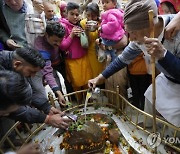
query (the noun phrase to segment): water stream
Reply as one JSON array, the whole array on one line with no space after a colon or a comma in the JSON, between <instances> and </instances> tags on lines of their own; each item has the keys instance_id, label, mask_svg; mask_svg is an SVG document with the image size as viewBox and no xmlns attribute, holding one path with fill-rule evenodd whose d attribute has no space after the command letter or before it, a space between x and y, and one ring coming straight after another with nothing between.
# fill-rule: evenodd
<instances>
[{"instance_id":1,"label":"water stream","mask_svg":"<svg viewBox=\"0 0 180 154\"><path fill-rule=\"evenodd\" d=\"M84 108L85 122L86 124L86 117L87 105L88 101L91 97L92 96L92 92L87 92L85 102Z\"/></svg>"}]
</instances>

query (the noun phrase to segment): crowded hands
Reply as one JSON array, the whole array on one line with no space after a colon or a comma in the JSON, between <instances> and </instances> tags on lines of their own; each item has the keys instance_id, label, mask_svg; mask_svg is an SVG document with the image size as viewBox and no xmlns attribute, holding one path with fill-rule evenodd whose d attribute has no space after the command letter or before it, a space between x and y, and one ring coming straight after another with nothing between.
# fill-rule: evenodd
<instances>
[{"instance_id":1,"label":"crowded hands","mask_svg":"<svg viewBox=\"0 0 180 154\"><path fill-rule=\"evenodd\" d=\"M47 115L45 121L45 123L54 127L58 128L67 129L70 123L71 122L73 121L67 118L65 118L63 117L65 113L63 112L62 112L59 114Z\"/></svg>"},{"instance_id":2,"label":"crowded hands","mask_svg":"<svg viewBox=\"0 0 180 154\"><path fill-rule=\"evenodd\" d=\"M49 115L57 114L61 114L62 112L58 109L54 107L51 107L50 112L49 110Z\"/></svg>"}]
</instances>

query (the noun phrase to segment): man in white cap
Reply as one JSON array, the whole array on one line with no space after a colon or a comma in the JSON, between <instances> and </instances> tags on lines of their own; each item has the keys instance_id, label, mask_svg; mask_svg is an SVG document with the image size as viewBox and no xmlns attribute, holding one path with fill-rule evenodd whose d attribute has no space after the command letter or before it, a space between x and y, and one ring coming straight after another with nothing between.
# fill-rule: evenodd
<instances>
[{"instance_id":1,"label":"man in white cap","mask_svg":"<svg viewBox=\"0 0 180 154\"><path fill-rule=\"evenodd\" d=\"M159 113L169 122L178 127L180 127L180 96L179 94L180 88L180 32L173 38L173 41L169 41L164 39L164 28L170 21L173 17L173 15L165 16L158 16L157 6L153 0L131 0L127 5L125 9L124 17L125 29L129 34L131 42L129 44L124 50L121 55L118 56L100 75L93 79L89 80L89 86L94 87L102 82L113 74L129 64L136 56L143 52L144 52L147 62L150 61L150 55L155 57L156 61L156 65L157 69L161 72L156 78L156 108ZM150 86L145 93L145 111L152 114L152 87ZM149 18L148 13L149 10L153 10L154 14L155 38L150 38L149 22Z\"/></svg>"}]
</instances>

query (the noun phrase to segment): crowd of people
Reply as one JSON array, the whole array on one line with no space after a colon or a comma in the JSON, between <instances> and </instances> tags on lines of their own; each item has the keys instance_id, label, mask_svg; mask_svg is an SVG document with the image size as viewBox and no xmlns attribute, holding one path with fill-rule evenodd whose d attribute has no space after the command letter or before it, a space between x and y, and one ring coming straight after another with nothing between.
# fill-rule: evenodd
<instances>
[{"instance_id":1,"label":"crowd of people","mask_svg":"<svg viewBox=\"0 0 180 154\"><path fill-rule=\"evenodd\" d=\"M123 11L117 0L100 0L100 4L88 0L82 5L72 2L45 0L41 2L37 0L1 0L0 3L0 93L0 138L4 135L14 122L14 120L29 123L45 123L54 127L66 129L71 121L63 118L64 112L50 105L45 90L44 83L48 84L57 98L60 106L65 106L66 102L59 77L58 72L63 76L65 85L68 93L78 90L89 88L94 88L98 85L103 86L105 80L123 68L127 67L127 79L132 90L133 97L132 104L138 108L152 115L152 100L151 69L150 56L155 57L155 61L158 72L156 78L156 109L167 121L180 128L180 97L179 93L180 87L180 27L180 4L174 0L129 0ZM155 29L154 32L155 38L150 38L148 10L153 10L154 15L153 20ZM100 51L104 53L104 59L102 60L99 53ZM39 149L36 147L32 154L39 153ZM13 119L10 123L4 116ZM151 121L146 125L151 126ZM32 146L28 145L25 150ZM120 55L117 50L121 50ZM19 154L24 154L20 150ZM32 17L30 21L29 14Z\"/></svg>"}]
</instances>

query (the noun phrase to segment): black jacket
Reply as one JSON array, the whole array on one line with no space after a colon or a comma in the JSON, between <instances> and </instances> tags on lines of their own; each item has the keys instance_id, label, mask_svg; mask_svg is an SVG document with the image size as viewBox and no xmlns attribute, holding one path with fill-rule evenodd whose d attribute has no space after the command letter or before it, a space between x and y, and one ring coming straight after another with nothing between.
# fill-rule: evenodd
<instances>
[{"instance_id":1,"label":"black jacket","mask_svg":"<svg viewBox=\"0 0 180 154\"><path fill-rule=\"evenodd\" d=\"M43 101L32 100L32 103L30 105L37 108L37 109L33 108L29 106L23 106L21 107L16 111L12 113L11 113L9 117L15 120L22 121L20 122L33 123L43 123L45 121L46 115L47 114L48 114L51 107L51 106L46 98L42 98ZM12 63L13 59L13 51L8 51L4 50L0 52L0 69L3 70L3 69L7 70L11 70L13 71ZM32 86L31 82L29 82L31 85ZM29 81L28 77L27 80ZM40 112L43 111L44 113ZM33 86L32 89L34 89ZM40 109L42 111L39 111ZM39 110L37 110L38 108Z\"/></svg>"}]
</instances>

